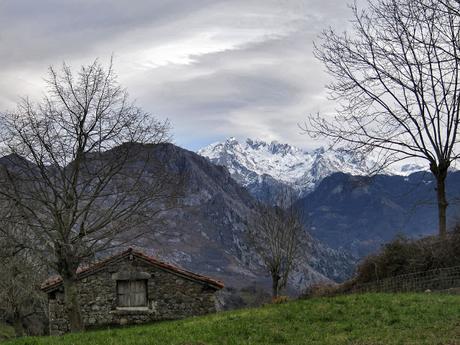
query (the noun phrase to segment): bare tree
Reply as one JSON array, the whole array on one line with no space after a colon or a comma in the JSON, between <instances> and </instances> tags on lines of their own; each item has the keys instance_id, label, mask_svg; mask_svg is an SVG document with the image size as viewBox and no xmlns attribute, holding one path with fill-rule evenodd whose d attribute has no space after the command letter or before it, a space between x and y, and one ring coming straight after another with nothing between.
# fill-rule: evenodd
<instances>
[{"instance_id":1,"label":"bare tree","mask_svg":"<svg viewBox=\"0 0 460 345\"><path fill-rule=\"evenodd\" d=\"M445 181L449 167L459 157L458 146L458 133L460 102L460 76L459 69L460 19L457 0L369 0L367 9L359 10L356 5L351 6L354 16L352 33L337 34L332 28L323 32L320 44L316 46L315 55L323 62L334 81L327 86L332 99L338 101L338 114L332 119L325 116L310 116L309 122L304 129L314 136L331 138L333 145L341 145L356 152L373 153L379 157L379 165L384 166L408 158L417 158L425 160L436 180L439 232L442 237L446 234L446 213L447 205Z\"/></svg>"},{"instance_id":2,"label":"bare tree","mask_svg":"<svg viewBox=\"0 0 460 345\"><path fill-rule=\"evenodd\" d=\"M281 290L286 287L289 277L296 265L296 259L297 259L301 248L302 238L306 236L300 217L298 210L293 206L293 200L285 194L278 199L278 205L273 207L266 205L261 205L249 220L247 229L248 239L250 244L261 258L264 266L270 275L272 280L272 295L275 299Z\"/></svg>"},{"instance_id":3,"label":"bare tree","mask_svg":"<svg viewBox=\"0 0 460 345\"><path fill-rule=\"evenodd\" d=\"M161 216L162 211L172 206L180 186L172 172L168 172L156 157L153 149L155 145L169 140L169 124L155 119L129 101L127 92L118 83L111 65L105 70L97 60L75 73L65 63L60 71L50 67L47 81L48 91L42 102L36 104L25 98L18 105L17 111L2 115L3 145L9 155L2 159L0 173L0 196L8 213L3 220L11 224L1 229L19 246L27 245L62 277L71 332L83 329L76 285L77 270L82 263L96 253L134 238L147 230L145 223L154 224Z\"/></svg>"},{"instance_id":4,"label":"bare tree","mask_svg":"<svg viewBox=\"0 0 460 345\"><path fill-rule=\"evenodd\" d=\"M443 7L449 11L453 11L451 12L458 15L460 15L460 0L439 0L440 3L442 3Z\"/></svg>"}]
</instances>

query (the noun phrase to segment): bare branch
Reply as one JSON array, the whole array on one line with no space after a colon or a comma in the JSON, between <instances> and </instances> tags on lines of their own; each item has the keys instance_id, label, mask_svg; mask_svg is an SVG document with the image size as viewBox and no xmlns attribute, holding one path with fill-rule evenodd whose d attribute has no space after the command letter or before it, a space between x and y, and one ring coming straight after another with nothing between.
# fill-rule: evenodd
<instances>
[{"instance_id":1,"label":"bare branch","mask_svg":"<svg viewBox=\"0 0 460 345\"><path fill-rule=\"evenodd\" d=\"M447 203L445 196L445 178L449 167L458 156L458 137L460 89L459 77L460 73L460 29L459 2L455 0L369 0L367 10L359 10L355 4L352 8L354 16L352 33L337 34L333 29L324 30L319 43L315 45L315 56L324 63L328 72L335 80L327 86L331 99L338 101L338 114L331 119L325 116L310 116L302 128L313 137L325 137L331 139L333 145L338 145L355 152L360 151L366 154L378 151L382 166L404 159L417 158L425 160L437 180L439 219L439 230L441 235L446 233L445 214Z\"/></svg>"}]
</instances>

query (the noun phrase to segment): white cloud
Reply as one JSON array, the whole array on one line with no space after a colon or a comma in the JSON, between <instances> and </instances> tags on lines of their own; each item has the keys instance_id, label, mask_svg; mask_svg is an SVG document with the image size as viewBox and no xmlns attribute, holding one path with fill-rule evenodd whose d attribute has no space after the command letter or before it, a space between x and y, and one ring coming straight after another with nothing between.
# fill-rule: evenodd
<instances>
[{"instance_id":1,"label":"white cloud","mask_svg":"<svg viewBox=\"0 0 460 345\"><path fill-rule=\"evenodd\" d=\"M17 0L0 4L0 109L10 108L20 95L40 96L47 66L59 64L65 60L76 66L98 57L106 61L114 52L116 69L122 82L145 110L172 120L177 143L193 149L228 136L275 139L306 147L319 145L307 137L299 134L298 124L311 112L332 112L334 105L327 101L324 88L327 78L320 63L312 57L312 43L322 29L330 24L340 28L346 26L350 11L342 0L257 0L212 1L208 0L180 1L138 0L135 4L124 1L92 0L66 1L50 0L36 1Z\"/></svg>"}]
</instances>

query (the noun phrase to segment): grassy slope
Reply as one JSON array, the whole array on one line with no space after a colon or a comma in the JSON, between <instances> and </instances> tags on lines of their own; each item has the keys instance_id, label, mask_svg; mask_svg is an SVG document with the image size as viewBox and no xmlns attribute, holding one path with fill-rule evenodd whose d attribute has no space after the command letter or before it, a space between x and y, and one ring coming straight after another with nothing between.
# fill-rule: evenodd
<instances>
[{"instance_id":1,"label":"grassy slope","mask_svg":"<svg viewBox=\"0 0 460 345\"><path fill-rule=\"evenodd\" d=\"M231 344L329 344L333 345L346 344L410 344L449 345L460 344L460 296L455 296L432 294L404 294L400 295L382 294L368 294L297 301L279 305L271 305L256 309L249 309L157 324L75 334L60 337L22 338L5 344L23 345L55 344L64 345L103 344L162 344L188 345Z\"/></svg>"}]
</instances>

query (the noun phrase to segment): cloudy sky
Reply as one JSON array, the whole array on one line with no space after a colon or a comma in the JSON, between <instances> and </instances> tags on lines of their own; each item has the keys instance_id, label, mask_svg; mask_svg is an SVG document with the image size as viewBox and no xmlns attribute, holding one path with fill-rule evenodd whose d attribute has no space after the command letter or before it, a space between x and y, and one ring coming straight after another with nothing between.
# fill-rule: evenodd
<instances>
[{"instance_id":1,"label":"cloudy sky","mask_svg":"<svg viewBox=\"0 0 460 345\"><path fill-rule=\"evenodd\" d=\"M310 112L332 113L335 105L328 100L324 85L328 82L323 66L312 56L313 42L321 31L330 25L340 29L347 26L351 13L345 0L168 0L77 0L0 0L0 110L12 109L20 96L39 97L43 91L43 82L48 66L61 64L64 60L74 67L90 62L97 57L107 63L113 53L115 60L115 67L120 81L143 109L162 118L169 118L173 125L175 143L193 150L230 136L241 138L250 137L291 143L309 149L321 144L301 134L298 126Z\"/></svg>"}]
</instances>

